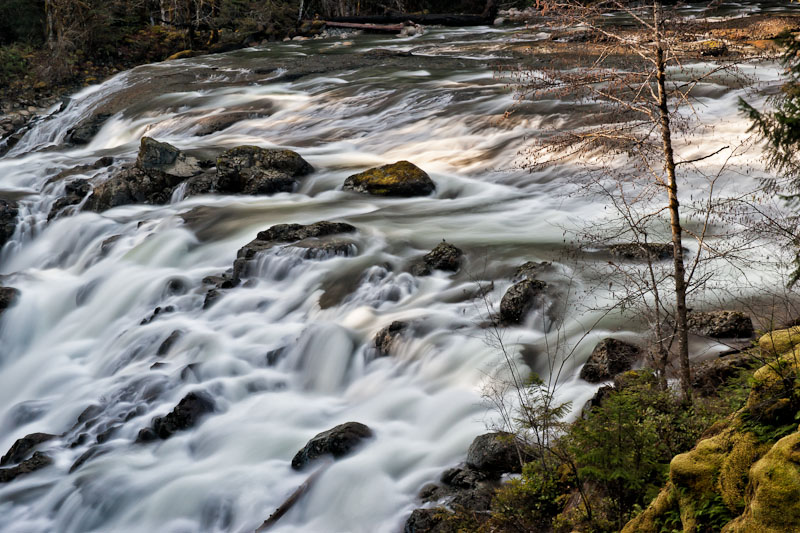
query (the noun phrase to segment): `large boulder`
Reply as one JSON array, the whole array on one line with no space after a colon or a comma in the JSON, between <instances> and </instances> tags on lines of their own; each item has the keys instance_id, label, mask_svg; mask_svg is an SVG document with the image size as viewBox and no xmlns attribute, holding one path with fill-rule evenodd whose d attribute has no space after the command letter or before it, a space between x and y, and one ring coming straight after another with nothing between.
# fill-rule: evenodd
<instances>
[{"instance_id":1,"label":"large boulder","mask_svg":"<svg viewBox=\"0 0 800 533\"><path fill-rule=\"evenodd\" d=\"M20 295L20 291L18 289L11 287L0 287L0 314L9 308L15 305Z\"/></svg>"},{"instance_id":2,"label":"large boulder","mask_svg":"<svg viewBox=\"0 0 800 533\"><path fill-rule=\"evenodd\" d=\"M160 439L167 439L177 432L188 429L196 425L201 418L215 410L215 403L210 396L202 392L191 392L184 397L172 411L163 417L157 417L153 419L151 427L142 429L139 433L137 441L142 442Z\"/></svg>"},{"instance_id":3,"label":"large boulder","mask_svg":"<svg viewBox=\"0 0 800 533\"><path fill-rule=\"evenodd\" d=\"M448 533L452 530L446 522L445 517L441 509L427 508L420 508L414 510L406 521L404 528L403 533Z\"/></svg>"},{"instance_id":4,"label":"large boulder","mask_svg":"<svg viewBox=\"0 0 800 533\"><path fill-rule=\"evenodd\" d=\"M348 177L344 182L343 190L381 196L394 196L405 197L430 195L435 189L435 184L425 172L413 164L407 161L400 161L395 163L371 169Z\"/></svg>"},{"instance_id":5,"label":"large boulder","mask_svg":"<svg viewBox=\"0 0 800 533\"><path fill-rule=\"evenodd\" d=\"M586 381L593 383L602 382L630 369L640 356L640 349L635 345L613 338L606 338L596 345L580 373L580 377Z\"/></svg>"},{"instance_id":6,"label":"large boulder","mask_svg":"<svg viewBox=\"0 0 800 533\"><path fill-rule=\"evenodd\" d=\"M172 176L186 178L200 174L203 170L199 160L185 154L177 148L167 143L158 141L149 137L142 137L136 163L137 167L145 171L152 170L163 172Z\"/></svg>"},{"instance_id":7,"label":"large boulder","mask_svg":"<svg viewBox=\"0 0 800 533\"><path fill-rule=\"evenodd\" d=\"M737 311L721 310L723 311L703 312L691 312L688 316L688 324L689 330L695 333L714 338L741 338L750 339L754 334L754 330L752 322L749 316L744 313Z\"/></svg>"},{"instance_id":8,"label":"large boulder","mask_svg":"<svg viewBox=\"0 0 800 533\"><path fill-rule=\"evenodd\" d=\"M519 324L523 322L525 317L540 299L548 285L544 281L526 279L509 288L501 300L500 307L500 318L503 323L508 324Z\"/></svg>"},{"instance_id":9,"label":"large boulder","mask_svg":"<svg viewBox=\"0 0 800 533\"><path fill-rule=\"evenodd\" d=\"M158 205L169 203L174 188L182 181L182 177L174 176L155 170L146 170L136 167L132 167L124 170L111 178L95 187L93 192L84 205L85 210L100 212L119 206L140 203Z\"/></svg>"},{"instance_id":10,"label":"large boulder","mask_svg":"<svg viewBox=\"0 0 800 533\"><path fill-rule=\"evenodd\" d=\"M461 265L463 253L460 249L453 245L446 242L441 242L433 250L414 263L411 267L411 273L417 276L424 276L429 275L435 270L440 270L454 272L458 271Z\"/></svg>"},{"instance_id":11,"label":"large boulder","mask_svg":"<svg viewBox=\"0 0 800 533\"><path fill-rule=\"evenodd\" d=\"M466 465L484 474L490 478L498 478L505 473L517 473L521 471L521 457L518 444L514 435L506 432L493 432L476 437L467 451Z\"/></svg>"},{"instance_id":12,"label":"large boulder","mask_svg":"<svg viewBox=\"0 0 800 533\"><path fill-rule=\"evenodd\" d=\"M291 464L293 469L298 470L303 468L316 459L325 455L330 455L337 458L347 455L364 440L373 437L373 431L366 425L356 422L348 422L318 434L309 441L293 458Z\"/></svg>"},{"instance_id":13,"label":"large boulder","mask_svg":"<svg viewBox=\"0 0 800 533\"><path fill-rule=\"evenodd\" d=\"M693 366L692 371L692 389L696 392L704 396L711 396L717 393L719 389L725 386L729 379L737 376L743 370L753 366L754 358L751 353L746 351L726 355L702 362Z\"/></svg>"},{"instance_id":14,"label":"large boulder","mask_svg":"<svg viewBox=\"0 0 800 533\"><path fill-rule=\"evenodd\" d=\"M15 202L0 199L0 248L13 236L17 226L18 208Z\"/></svg>"},{"instance_id":15,"label":"large boulder","mask_svg":"<svg viewBox=\"0 0 800 533\"><path fill-rule=\"evenodd\" d=\"M290 150L280 149L267 149L254 146L241 146L226 151L217 158L216 188L219 192L231 194L235 193L252 194L270 194L293 191L297 183L296 178L313 172L314 168L298 154Z\"/></svg>"}]
</instances>

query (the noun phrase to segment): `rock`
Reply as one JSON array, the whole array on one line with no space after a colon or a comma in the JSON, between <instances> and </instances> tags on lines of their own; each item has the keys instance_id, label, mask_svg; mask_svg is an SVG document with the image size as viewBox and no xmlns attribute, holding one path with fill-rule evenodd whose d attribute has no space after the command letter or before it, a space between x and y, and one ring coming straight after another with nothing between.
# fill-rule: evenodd
<instances>
[{"instance_id":1,"label":"rock","mask_svg":"<svg viewBox=\"0 0 800 533\"><path fill-rule=\"evenodd\" d=\"M3 466L14 463L18 463L24 460L31 451L39 444L50 440L57 437L55 435L44 433L33 433L21 438L17 439L6 454L0 458L0 466Z\"/></svg>"},{"instance_id":2,"label":"rock","mask_svg":"<svg viewBox=\"0 0 800 533\"><path fill-rule=\"evenodd\" d=\"M664 260L672 258L674 248L672 243L624 243L610 246L608 249L611 255L626 260L640 260L645 261L649 259L657 261Z\"/></svg>"},{"instance_id":3,"label":"rock","mask_svg":"<svg viewBox=\"0 0 800 533\"><path fill-rule=\"evenodd\" d=\"M11 287L0 287L0 313L13 306L17 301L21 293L18 289Z\"/></svg>"},{"instance_id":4,"label":"rock","mask_svg":"<svg viewBox=\"0 0 800 533\"><path fill-rule=\"evenodd\" d=\"M267 250L280 243L296 243L303 241L305 247L312 249L314 244L320 245L325 242L324 238L339 234L356 232L356 228L350 224L338 222L321 221L310 225L290 224L281 224L273 226L266 230L258 233L256 239L247 244L238 251L233 270L233 280L238 281L246 266L246 262L251 259L259 252ZM318 251L321 246L317 246ZM311 242L312 238L316 241Z\"/></svg>"},{"instance_id":5,"label":"rock","mask_svg":"<svg viewBox=\"0 0 800 533\"><path fill-rule=\"evenodd\" d=\"M147 171L137 167L133 167L124 170L115 176L95 187L93 192L84 205L84 209L89 211L100 212L119 206L140 203L158 205L166 204L170 201L173 189L181 182L181 178L151 169Z\"/></svg>"},{"instance_id":6,"label":"rock","mask_svg":"<svg viewBox=\"0 0 800 533\"><path fill-rule=\"evenodd\" d=\"M441 509L415 509L406 521L403 532L406 533L443 533L451 531L446 523Z\"/></svg>"},{"instance_id":7,"label":"rock","mask_svg":"<svg viewBox=\"0 0 800 533\"><path fill-rule=\"evenodd\" d=\"M496 26L502 26L504 23L505 25L505 19L502 17L498 17L493 21L493 25Z\"/></svg>"},{"instance_id":8,"label":"rock","mask_svg":"<svg viewBox=\"0 0 800 533\"><path fill-rule=\"evenodd\" d=\"M443 242L437 245L434 249L410 267L411 273L416 276L423 276L430 275L433 270L439 270L455 272L460 268L463 253L460 249L449 243Z\"/></svg>"},{"instance_id":9,"label":"rock","mask_svg":"<svg viewBox=\"0 0 800 533\"><path fill-rule=\"evenodd\" d=\"M493 432L476 437L468 449L466 461L467 466L479 471L490 478L498 478L505 473L521 473L521 458L514 435L506 432Z\"/></svg>"},{"instance_id":10,"label":"rock","mask_svg":"<svg viewBox=\"0 0 800 533\"><path fill-rule=\"evenodd\" d=\"M408 161L400 161L395 163L371 169L351 176L346 179L343 186L343 190L381 196L397 196L401 197L424 196L431 194L435 189L435 184L425 172Z\"/></svg>"},{"instance_id":11,"label":"rock","mask_svg":"<svg viewBox=\"0 0 800 533\"><path fill-rule=\"evenodd\" d=\"M269 110L261 110L255 111L241 111L227 112L210 115L205 116L196 121L195 135L199 136L206 136L226 129L241 121L268 116Z\"/></svg>"},{"instance_id":12,"label":"rock","mask_svg":"<svg viewBox=\"0 0 800 533\"><path fill-rule=\"evenodd\" d=\"M378 356L386 356L390 355L392 348L396 341L408 327L407 323L399 321L393 321L390 325L383 328L378 332L374 340L374 345L377 351Z\"/></svg>"},{"instance_id":13,"label":"rock","mask_svg":"<svg viewBox=\"0 0 800 533\"><path fill-rule=\"evenodd\" d=\"M0 200L0 248L13 237L17 225L18 209L16 203L1 199Z\"/></svg>"},{"instance_id":14,"label":"rock","mask_svg":"<svg viewBox=\"0 0 800 533\"><path fill-rule=\"evenodd\" d=\"M105 122L113 115L102 113L86 119L67 131L66 142L78 145L84 145L90 143L102 127Z\"/></svg>"},{"instance_id":15,"label":"rock","mask_svg":"<svg viewBox=\"0 0 800 533\"><path fill-rule=\"evenodd\" d=\"M514 285L508 289L501 300L500 307L500 318L503 323L508 324L519 324L523 322L525 317L537 302L548 285L544 281L526 279Z\"/></svg>"},{"instance_id":16,"label":"rock","mask_svg":"<svg viewBox=\"0 0 800 533\"><path fill-rule=\"evenodd\" d=\"M738 375L740 371L750 367L754 360L752 354L745 352L740 352L705 361L693 366L692 373L692 389L700 394L704 396L710 396L716 394L717 391L726 384L728 380Z\"/></svg>"},{"instance_id":17,"label":"rock","mask_svg":"<svg viewBox=\"0 0 800 533\"><path fill-rule=\"evenodd\" d=\"M231 194L237 193L250 194L273 194L279 192L291 192L297 183L296 177L304 176L314 171L313 167L298 154L290 150L278 149L267 149L254 146L241 146L229 150L220 155L217 160L216 188L219 192Z\"/></svg>"},{"instance_id":18,"label":"rock","mask_svg":"<svg viewBox=\"0 0 800 533\"><path fill-rule=\"evenodd\" d=\"M468 466L464 467L457 467L446 470L441 477L441 482L450 487L461 489L471 489L477 487L482 482L487 480L490 476L486 473L471 467Z\"/></svg>"},{"instance_id":19,"label":"rock","mask_svg":"<svg viewBox=\"0 0 800 533\"><path fill-rule=\"evenodd\" d=\"M616 375L630 369L633 364L639 358L640 350L637 346L612 338L606 338L596 345L580 373L580 378L592 383L601 382L612 378Z\"/></svg>"},{"instance_id":20,"label":"rock","mask_svg":"<svg viewBox=\"0 0 800 533\"><path fill-rule=\"evenodd\" d=\"M296 470L302 469L318 457L329 454L336 458L347 455L362 441L373 436L372 430L365 425L357 422L347 422L317 435L310 440L302 450L298 451L292 460L291 467Z\"/></svg>"},{"instance_id":21,"label":"rock","mask_svg":"<svg viewBox=\"0 0 800 533\"><path fill-rule=\"evenodd\" d=\"M56 217L63 208L78 204L93 190L88 181L83 179L78 179L65 184L65 196L58 199L54 203L48 215L48 222Z\"/></svg>"},{"instance_id":22,"label":"rock","mask_svg":"<svg viewBox=\"0 0 800 533\"><path fill-rule=\"evenodd\" d=\"M547 261L539 262L529 261L518 267L513 278L513 281L520 281L526 279L534 282L540 274L550 271L553 269L552 263Z\"/></svg>"},{"instance_id":23,"label":"rock","mask_svg":"<svg viewBox=\"0 0 800 533\"><path fill-rule=\"evenodd\" d=\"M203 304L203 309L207 309L211 307L222 297L222 293L216 289L211 289L206 293Z\"/></svg>"},{"instance_id":24,"label":"rock","mask_svg":"<svg viewBox=\"0 0 800 533\"><path fill-rule=\"evenodd\" d=\"M171 412L163 417L154 418L150 428L144 428L139 433L137 442L141 442L159 439L167 439L177 432L192 428L205 415L215 411L215 404L212 398L203 392L191 392L185 396Z\"/></svg>"},{"instance_id":25,"label":"rock","mask_svg":"<svg viewBox=\"0 0 800 533\"><path fill-rule=\"evenodd\" d=\"M784 329L771 331L761 336L758 341L759 347L765 355L782 355L793 350L800 342L800 327L792 327Z\"/></svg>"},{"instance_id":26,"label":"rock","mask_svg":"<svg viewBox=\"0 0 800 533\"><path fill-rule=\"evenodd\" d=\"M344 257L352 256L357 254L358 250L357 246L352 241L341 239L320 240L315 238L312 238L289 245L290 248L296 248L304 250L303 258L310 260L321 260L337 256Z\"/></svg>"},{"instance_id":27,"label":"rock","mask_svg":"<svg viewBox=\"0 0 800 533\"><path fill-rule=\"evenodd\" d=\"M29 459L22 462L14 467L0 469L0 483L10 482L19 476L33 472L52 464L52 459L48 456L40 452L34 452L33 456Z\"/></svg>"},{"instance_id":28,"label":"rock","mask_svg":"<svg viewBox=\"0 0 800 533\"><path fill-rule=\"evenodd\" d=\"M149 137L142 137L136 163L136 167L146 171L151 170L159 171L172 176L187 178L204 172L199 161L195 158L186 155L175 147L167 143L158 141Z\"/></svg>"},{"instance_id":29,"label":"rock","mask_svg":"<svg viewBox=\"0 0 800 533\"><path fill-rule=\"evenodd\" d=\"M699 334L714 338L750 338L754 335L754 330L752 322L749 316L741 312L735 311L721 310L723 311L703 312L690 312L687 317L689 330Z\"/></svg>"}]
</instances>

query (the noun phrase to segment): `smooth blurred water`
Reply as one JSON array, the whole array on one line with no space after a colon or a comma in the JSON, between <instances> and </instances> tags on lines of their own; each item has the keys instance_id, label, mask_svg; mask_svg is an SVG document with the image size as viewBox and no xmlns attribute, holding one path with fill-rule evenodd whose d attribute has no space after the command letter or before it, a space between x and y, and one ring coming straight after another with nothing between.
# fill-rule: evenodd
<instances>
[{"instance_id":1,"label":"smooth blurred water","mask_svg":"<svg viewBox=\"0 0 800 533\"><path fill-rule=\"evenodd\" d=\"M532 112L502 119L513 99L503 80L495 79L489 59L503 56L503 45L516 38L510 29L473 28L465 30L434 30L417 39L357 37L352 45L330 42L287 43L136 68L76 94L67 109L38 124L0 163L3 190L20 194L22 222L14 239L2 251L3 284L21 289L21 301L0 320L0 452L25 434L40 431L66 435L39 447L54 457L54 465L0 487L0 530L12 533L253 531L308 475L290 470L291 457L315 434L351 419L371 426L376 436L355 453L334 463L273 531L288 532L392 532L400 530L420 488L463 459L469 443L495 419L480 397L492 375L504 376L504 357L485 340L486 306L475 292L495 281L486 301L496 307L516 266L528 261L555 260L564 298L571 304L591 284L562 259L565 230L607 216L600 199L566 195L577 188L571 166L535 174L521 168L520 149L553 114ZM51 205L63 193L64 181L49 182L58 172L111 155L115 167L74 176L100 181L134 158L143 134L204 154L244 144L293 148L317 168L295 192L265 197L225 196L175 197L169 206L123 206L101 214L83 213L46 222ZM260 257L250 286L227 290L216 306L203 310L203 278L229 269L239 248L272 224L342 220L357 226L356 255L308 261L289 249L274 249ZM386 65L327 72L289 82L271 81L282 73L254 74L264 61L322 52L352 54L374 48L410 49L422 46L426 54L468 58L459 67L401 70ZM432 197L403 199L366 197L340 191L345 177L369 166L408 159L427 171L438 185ZM194 429L154 443L133 444L139 430L195 389L210 393L218 410ZM718 126L681 155L704 154L703 140L742 137L747 124L735 113L738 91L711 80L699 89L701 112ZM559 393L578 408L596 389L575 376L595 342L611 330L624 335L637 326L616 314L607 316L566 364ZM417 278L404 271L407 262L444 239L466 251L466 262L460 273ZM540 353L533 370L547 373L542 315L534 313L525 325L507 330L504 341L517 359L522 348ZM61 144L67 130L102 106L115 113L89 145L75 148ZM415 335L401 342L394 356L376 359L371 343L375 333L395 320L412 321ZM579 340L599 313L572 307L559 329L569 346ZM253 115L220 132L199 136L205 117L234 109ZM97 406L92 428L72 428L88 406ZM99 453L71 474L67 471L76 459L95 446ZM755 78L775 82L778 69L767 65L754 71ZM579 120L581 108L571 104L558 109L564 120ZM732 190L746 190L758 176L731 179ZM161 355L160 345L177 330L181 336ZM157 306L175 308L142 325ZM98 434L117 427L106 442L96 443ZM84 443L68 447L81 431L89 435ZM758 153L741 164L756 164Z\"/></svg>"}]
</instances>

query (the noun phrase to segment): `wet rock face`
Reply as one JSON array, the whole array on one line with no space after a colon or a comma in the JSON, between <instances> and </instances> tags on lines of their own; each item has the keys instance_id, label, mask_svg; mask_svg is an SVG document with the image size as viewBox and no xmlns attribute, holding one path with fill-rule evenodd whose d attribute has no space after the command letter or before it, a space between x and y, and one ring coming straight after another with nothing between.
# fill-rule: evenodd
<instances>
[{"instance_id":1,"label":"wet rock face","mask_svg":"<svg viewBox=\"0 0 800 533\"><path fill-rule=\"evenodd\" d=\"M58 199L54 203L48 216L48 222L56 217L61 210L69 206L78 204L92 191L92 187L86 179L78 179L70 182L65 185L65 196Z\"/></svg>"},{"instance_id":2,"label":"wet rock face","mask_svg":"<svg viewBox=\"0 0 800 533\"><path fill-rule=\"evenodd\" d=\"M503 323L508 324L519 324L523 322L526 316L531 310L543 294L547 286L544 281L526 279L509 288L501 300L500 307L500 318Z\"/></svg>"},{"instance_id":3,"label":"wet rock face","mask_svg":"<svg viewBox=\"0 0 800 533\"><path fill-rule=\"evenodd\" d=\"M403 533L444 533L451 530L445 522L440 510L434 509L415 509L407 520L404 527Z\"/></svg>"},{"instance_id":4,"label":"wet rock face","mask_svg":"<svg viewBox=\"0 0 800 533\"><path fill-rule=\"evenodd\" d=\"M174 187L180 183L181 178L153 170L146 171L136 167L125 170L96 187L93 193L84 206L86 210L100 212L119 206L139 203L158 205L169 202Z\"/></svg>"},{"instance_id":5,"label":"wet rock face","mask_svg":"<svg viewBox=\"0 0 800 533\"><path fill-rule=\"evenodd\" d=\"M0 466L5 466L9 464L18 463L24 460L27 456L37 445L50 440L57 436L45 433L33 433L19 439L14 443L6 454L0 458Z\"/></svg>"},{"instance_id":6,"label":"wet rock face","mask_svg":"<svg viewBox=\"0 0 800 533\"><path fill-rule=\"evenodd\" d=\"M688 326L690 331L699 334L714 338L751 338L754 334L754 330L751 318L742 312L723 310L724 311L704 312L693 312L688 314Z\"/></svg>"},{"instance_id":7,"label":"wet rock face","mask_svg":"<svg viewBox=\"0 0 800 533\"><path fill-rule=\"evenodd\" d=\"M351 176L346 179L343 186L343 190L379 196L397 196L401 197L424 196L431 194L435 189L435 184L425 172L418 167L407 161L400 161L395 163L371 169Z\"/></svg>"},{"instance_id":8,"label":"wet rock face","mask_svg":"<svg viewBox=\"0 0 800 533\"><path fill-rule=\"evenodd\" d=\"M627 260L641 260L639 261L653 260L657 261L669 259L673 256L673 252L674 248L672 243L625 243L610 246L609 251L612 256Z\"/></svg>"},{"instance_id":9,"label":"wet rock face","mask_svg":"<svg viewBox=\"0 0 800 533\"><path fill-rule=\"evenodd\" d=\"M170 438L174 433L188 429L196 425L204 415L211 413L215 410L215 403L210 396L202 392L191 392L185 396L171 412L163 417L157 417L153 419L151 427L142 429L139 433L137 441L142 442Z\"/></svg>"},{"instance_id":10,"label":"wet rock face","mask_svg":"<svg viewBox=\"0 0 800 533\"><path fill-rule=\"evenodd\" d=\"M366 425L356 422L348 422L316 435L293 457L291 465L293 469L298 470L303 468L316 459L325 455L332 455L335 459L348 454L364 440L373 437L373 431Z\"/></svg>"},{"instance_id":11,"label":"wet rock face","mask_svg":"<svg viewBox=\"0 0 800 533\"><path fill-rule=\"evenodd\" d=\"M640 350L637 346L612 338L606 338L596 345L589 358L580 373L580 378L593 383L601 382L612 378L616 375L629 370L640 356Z\"/></svg>"},{"instance_id":12,"label":"wet rock face","mask_svg":"<svg viewBox=\"0 0 800 533\"><path fill-rule=\"evenodd\" d=\"M296 178L313 172L314 168L298 154L290 150L278 149L267 149L254 146L240 146L227 151L220 155L217 160L216 190L224 193L263 194L273 194L279 192L292 192L297 183Z\"/></svg>"},{"instance_id":13,"label":"wet rock face","mask_svg":"<svg viewBox=\"0 0 800 533\"><path fill-rule=\"evenodd\" d=\"M100 130L104 124L112 115L103 113L86 119L67 131L66 141L72 144L79 145L89 144Z\"/></svg>"},{"instance_id":14,"label":"wet rock face","mask_svg":"<svg viewBox=\"0 0 800 533\"><path fill-rule=\"evenodd\" d=\"M429 275L435 270L440 270L454 272L458 271L461 265L463 254L462 250L451 244L443 242L436 246L433 250L424 256L410 267L411 273L417 276L424 276Z\"/></svg>"},{"instance_id":15,"label":"wet rock face","mask_svg":"<svg viewBox=\"0 0 800 533\"><path fill-rule=\"evenodd\" d=\"M505 473L516 473L521 472L521 462L515 438L512 434L504 432L493 432L476 437L468 449L466 463L470 467L484 474L490 478L498 478Z\"/></svg>"},{"instance_id":16,"label":"wet rock face","mask_svg":"<svg viewBox=\"0 0 800 533\"><path fill-rule=\"evenodd\" d=\"M0 483L4 483L12 481L21 475L24 475L41 469L52 464L52 458L41 452L35 452L32 457L11 468L0 468Z\"/></svg>"},{"instance_id":17,"label":"wet rock face","mask_svg":"<svg viewBox=\"0 0 800 533\"><path fill-rule=\"evenodd\" d=\"M0 247L10 240L14 233L17 225L18 209L16 203L0 199Z\"/></svg>"}]
</instances>

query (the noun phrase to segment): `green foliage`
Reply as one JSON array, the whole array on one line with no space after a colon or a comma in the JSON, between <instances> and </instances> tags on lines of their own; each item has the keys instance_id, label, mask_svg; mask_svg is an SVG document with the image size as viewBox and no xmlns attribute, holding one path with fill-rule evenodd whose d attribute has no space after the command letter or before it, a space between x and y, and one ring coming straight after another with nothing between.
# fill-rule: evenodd
<instances>
[{"instance_id":1,"label":"green foliage","mask_svg":"<svg viewBox=\"0 0 800 533\"><path fill-rule=\"evenodd\" d=\"M561 511L563 495L568 487L564 480L559 478L553 470L542 468L539 462L525 464L521 477L512 480L497 491L492 506L492 517L489 522L489 530L512 531L540 531L548 529L554 517Z\"/></svg>"},{"instance_id":2,"label":"green foliage","mask_svg":"<svg viewBox=\"0 0 800 533\"><path fill-rule=\"evenodd\" d=\"M696 507L695 515L697 531L721 531L723 527L735 517L725 504L720 494L715 494L714 497L706 500Z\"/></svg>"},{"instance_id":3,"label":"green foliage","mask_svg":"<svg viewBox=\"0 0 800 533\"><path fill-rule=\"evenodd\" d=\"M0 48L0 87L4 87L9 85L11 81L21 77L25 74L28 68L28 61L25 56L30 52L24 48L17 46L4 46Z\"/></svg>"}]
</instances>

